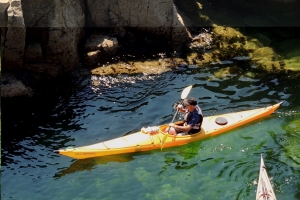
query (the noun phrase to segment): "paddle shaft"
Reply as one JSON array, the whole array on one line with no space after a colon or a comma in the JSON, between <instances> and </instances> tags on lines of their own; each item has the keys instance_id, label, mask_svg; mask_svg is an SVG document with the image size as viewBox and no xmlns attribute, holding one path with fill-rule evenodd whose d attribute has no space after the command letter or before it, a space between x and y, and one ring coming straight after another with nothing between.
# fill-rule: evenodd
<instances>
[{"instance_id":1,"label":"paddle shaft","mask_svg":"<svg viewBox=\"0 0 300 200\"><path fill-rule=\"evenodd\" d=\"M171 123L173 123L174 120L178 113L178 108L175 114ZM167 132L168 134L171 128L170 125Z\"/></svg>"},{"instance_id":2,"label":"paddle shaft","mask_svg":"<svg viewBox=\"0 0 300 200\"><path fill-rule=\"evenodd\" d=\"M171 122L172 124L174 120L178 113L179 109L177 108L176 107L177 110ZM171 127L169 126L167 133L169 133ZM183 103L182 102L182 99L181 102L179 104Z\"/></svg>"}]
</instances>

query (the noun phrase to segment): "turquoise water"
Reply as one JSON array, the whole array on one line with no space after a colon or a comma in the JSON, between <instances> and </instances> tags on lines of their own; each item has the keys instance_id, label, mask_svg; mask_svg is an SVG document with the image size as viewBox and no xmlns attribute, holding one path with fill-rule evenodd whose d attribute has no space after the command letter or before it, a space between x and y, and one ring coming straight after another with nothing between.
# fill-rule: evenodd
<instances>
[{"instance_id":1,"label":"turquoise water","mask_svg":"<svg viewBox=\"0 0 300 200\"><path fill-rule=\"evenodd\" d=\"M246 71L242 74L233 74L218 78L213 75L225 66L220 66L196 68L192 66L188 68L159 75L147 76L142 75L101 77L94 76L80 81L78 89L70 89L62 93L52 93L47 96L29 100L23 99L2 101L2 199L72 199L76 200L85 199L255 199L260 162L260 155L263 154L269 175L278 199L300 199L300 154L299 141L300 133L299 80L281 80L273 76L263 76L259 73ZM133 133L144 127L169 123L173 116L172 104L179 99L182 89L190 84L194 84L189 96L197 98L205 116L267 106L282 101L282 106L270 116L224 134L183 146L141 153L126 154L81 160L76 160L53 153L53 150L70 146L78 146L91 144ZM92 86L90 79L101 79L101 86Z\"/></svg>"}]
</instances>

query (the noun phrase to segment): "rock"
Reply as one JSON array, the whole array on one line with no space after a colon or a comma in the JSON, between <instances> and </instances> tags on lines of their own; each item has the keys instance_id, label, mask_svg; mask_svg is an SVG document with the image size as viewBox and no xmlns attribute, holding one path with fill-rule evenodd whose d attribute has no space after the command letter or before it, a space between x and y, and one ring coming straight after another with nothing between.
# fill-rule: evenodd
<instances>
[{"instance_id":1,"label":"rock","mask_svg":"<svg viewBox=\"0 0 300 200\"><path fill-rule=\"evenodd\" d=\"M151 34L162 36L171 41L175 47L185 44L190 38L190 36L181 17L178 13L173 1L174 0L155 0L151 1L143 0L134 0L130 1L124 0L105 0L101 1L87 0L87 8L89 11L87 26L92 27L134 27L146 31Z\"/></svg>"},{"instance_id":2,"label":"rock","mask_svg":"<svg viewBox=\"0 0 300 200\"><path fill-rule=\"evenodd\" d=\"M107 53L107 54L112 55L116 53L119 47L118 45L118 41L116 38L107 36L99 35L91 35L87 40L85 46L85 50L87 51L91 51L102 50Z\"/></svg>"},{"instance_id":3,"label":"rock","mask_svg":"<svg viewBox=\"0 0 300 200\"><path fill-rule=\"evenodd\" d=\"M29 87L25 86L22 81L17 79L13 74L9 73L2 73L1 80L1 97L7 97L26 96L32 96L33 92L33 90Z\"/></svg>"},{"instance_id":4,"label":"rock","mask_svg":"<svg viewBox=\"0 0 300 200\"><path fill-rule=\"evenodd\" d=\"M118 48L119 48L117 39L115 38L105 38L103 41L101 47L102 45L102 48L106 54L111 55L115 54L117 52Z\"/></svg>"},{"instance_id":5,"label":"rock","mask_svg":"<svg viewBox=\"0 0 300 200\"><path fill-rule=\"evenodd\" d=\"M201 33L196 36L192 38L192 42L189 44L189 48L194 49L210 49L213 43L213 37L212 33L208 32L203 32Z\"/></svg>"},{"instance_id":6,"label":"rock","mask_svg":"<svg viewBox=\"0 0 300 200\"><path fill-rule=\"evenodd\" d=\"M0 0L0 27L6 27L7 25L7 20L8 16L7 14L7 10L9 6L10 5L9 0Z\"/></svg>"},{"instance_id":7,"label":"rock","mask_svg":"<svg viewBox=\"0 0 300 200\"><path fill-rule=\"evenodd\" d=\"M85 47L85 51L87 52L85 56L85 64L88 65L95 65L95 64L103 62L105 58L109 56L113 56L118 51L119 47L117 39L112 37L94 34L90 36L86 42Z\"/></svg>"},{"instance_id":8,"label":"rock","mask_svg":"<svg viewBox=\"0 0 300 200\"><path fill-rule=\"evenodd\" d=\"M173 18L172 22L171 27L173 27L171 32L171 36L172 46L175 48L180 47L184 44L186 44L192 40L192 37L185 26L183 21L181 17L178 13L176 8L174 4L173 6Z\"/></svg>"},{"instance_id":9,"label":"rock","mask_svg":"<svg viewBox=\"0 0 300 200\"><path fill-rule=\"evenodd\" d=\"M299 72L300 70L299 64L300 62L300 56L295 56L295 57L288 59L282 61L285 63L284 69L288 70L297 71Z\"/></svg>"},{"instance_id":10,"label":"rock","mask_svg":"<svg viewBox=\"0 0 300 200\"><path fill-rule=\"evenodd\" d=\"M70 28L60 27L58 28L54 27L50 27L48 34L48 43L42 46L44 50L43 54L45 59L50 61L54 64L58 65L62 68L61 72L69 72L77 67L80 60L79 45L80 42L83 37L83 28ZM62 75L61 73L57 75Z\"/></svg>"},{"instance_id":11,"label":"rock","mask_svg":"<svg viewBox=\"0 0 300 200\"><path fill-rule=\"evenodd\" d=\"M95 50L97 51L92 51L88 52L85 56L85 65L95 65L99 63L103 58L103 57L100 50Z\"/></svg>"},{"instance_id":12,"label":"rock","mask_svg":"<svg viewBox=\"0 0 300 200\"><path fill-rule=\"evenodd\" d=\"M157 41L162 42L165 49L184 47L191 37L185 23L174 4L173 0L155 0L151 1L141 0L135 0L131 1L123 0L104 0L100 1L90 0L57 0L53 1L41 0L1 0L0 5L1 27L2 71L18 73L22 72L32 74L27 76L25 82L31 86L38 83L38 80L44 79L49 80L54 77L58 77L77 68L82 58L88 63L98 64L99 60L107 57L116 54L121 47L119 37L133 35L133 38L139 37L137 41L142 41L146 43L142 45L149 50L153 45L156 52L161 46L157 45ZM88 38L87 45L84 44L85 39L85 31L87 27L94 29L95 27L105 29L110 31L109 36L99 35L94 38ZM129 29L134 31L128 34ZM112 32L120 29L123 31ZM128 41L130 47L132 41Z\"/></svg>"},{"instance_id":13,"label":"rock","mask_svg":"<svg viewBox=\"0 0 300 200\"><path fill-rule=\"evenodd\" d=\"M50 73L60 77L64 73L75 69L78 65L80 57L79 48L81 41L84 36L83 27L85 26L84 1L74 1L70 0L62 1L37 1L33 0L23 1L21 8L20 0L14 0L8 10L8 21L7 25L8 29L4 39L3 68L5 70L15 70L18 65L18 69L27 70L36 69L36 66L41 66L40 72L48 73L49 70L41 65L43 63L48 66L51 65L62 68L60 70L55 70L57 73ZM26 35L26 27L29 31L28 35ZM22 22L17 16L22 16ZM15 29L11 29L8 27L15 27ZM10 16L15 16L11 19L10 21ZM26 38L26 46L25 43L25 36Z\"/></svg>"},{"instance_id":14,"label":"rock","mask_svg":"<svg viewBox=\"0 0 300 200\"><path fill-rule=\"evenodd\" d=\"M151 61L152 60L141 62L139 61L131 63L126 63L108 64L107 66L103 66L95 68L96 69L91 70L92 75L103 75L124 74L154 74L159 74L172 70L172 68L177 67L178 63L174 60L168 59L160 59L159 61L155 60Z\"/></svg>"},{"instance_id":15,"label":"rock","mask_svg":"<svg viewBox=\"0 0 300 200\"><path fill-rule=\"evenodd\" d=\"M17 70L21 70L23 67L23 60L25 44L26 32L23 15L22 9L21 0L15 0L10 2L10 5L7 10L7 29L4 29L5 33L0 34L4 36L4 42L3 40L4 49L2 53L2 70L11 69Z\"/></svg>"},{"instance_id":16,"label":"rock","mask_svg":"<svg viewBox=\"0 0 300 200\"><path fill-rule=\"evenodd\" d=\"M23 0L22 4L23 8L23 13L25 21L26 27L40 28L44 27L45 28L51 27L56 28L80 28L85 27L85 23L86 17L84 12L85 8L85 0L79 0L76 1L72 0L58 0L54 1L42 0Z\"/></svg>"},{"instance_id":17,"label":"rock","mask_svg":"<svg viewBox=\"0 0 300 200\"><path fill-rule=\"evenodd\" d=\"M41 62L43 61L42 52L41 44L38 42L34 42L30 43L27 43L25 49L24 61L27 62Z\"/></svg>"},{"instance_id":18,"label":"rock","mask_svg":"<svg viewBox=\"0 0 300 200\"><path fill-rule=\"evenodd\" d=\"M158 0L151 1L143 0L134 0L130 1L124 0L105 0L99 1L91 0L87 0L87 9L89 10L88 23L87 25L90 27L150 27L154 28L159 27L171 27L172 23L173 15L173 0L164 0L166 1Z\"/></svg>"},{"instance_id":19,"label":"rock","mask_svg":"<svg viewBox=\"0 0 300 200\"><path fill-rule=\"evenodd\" d=\"M269 47L261 47L263 48L259 48L255 50L253 54L253 58L252 59L256 61L275 61L279 60L279 56L275 53L273 49Z\"/></svg>"}]
</instances>

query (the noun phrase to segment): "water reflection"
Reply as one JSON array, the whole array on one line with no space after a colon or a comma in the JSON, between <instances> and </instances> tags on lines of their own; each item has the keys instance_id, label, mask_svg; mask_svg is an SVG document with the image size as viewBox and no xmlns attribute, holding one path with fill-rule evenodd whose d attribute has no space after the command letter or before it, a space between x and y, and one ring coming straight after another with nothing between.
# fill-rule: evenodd
<instances>
[{"instance_id":1,"label":"water reflection","mask_svg":"<svg viewBox=\"0 0 300 200\"><path fill-rule=\"evenodd\" d=\"M116 162L120 163L129 162L136 159L134 157L132 154L119 154L121 155L116 155L106 156L95 158L85 159L77 160L71 164L68 168L64 169L61 170L54 175L54 179L58 179L64 176L78 172L87 170L87 171L91 170L97 166L98 165L107 164L111 162Z\"/></svg>"},{"instance_id":2,"label":"water reflection","mask_svg":"<svg viewBox=\"0 0 300 200\"><path fill-rule=\"evenodd\" d=\"M164 157L165 157L165 161L163 161L167 164L163 166L162 169L163 170L158 173L158 176L162 175L163 173L171 167L173 168L173 167L177 170L184 170L191 169L197 165L199 164L197 163L190 164L188 161L185 161L189 159L185 159L183 160L177 156L180 154L170 153L166 153Z\"/></svg>"}]
</instances>

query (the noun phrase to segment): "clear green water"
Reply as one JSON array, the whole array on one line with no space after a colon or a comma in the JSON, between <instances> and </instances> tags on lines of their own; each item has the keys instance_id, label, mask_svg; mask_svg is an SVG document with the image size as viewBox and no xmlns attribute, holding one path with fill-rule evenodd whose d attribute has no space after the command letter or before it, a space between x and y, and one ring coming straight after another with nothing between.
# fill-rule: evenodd
<instances>
[{"instance_id":1,"label":"clear green water","mask_svg":"<svg viewBox=\"0 0 300 200\"><path fill-rule=\"evenodd\" d=\"M214 73L219 71L223 66L196 68L190 65L190 68L155 76L143 76L89 77L81 82L81 88L66 91L62 94L50 94L46 97L28 101L23 99L2 101L2 199L71 199L75 200L88 199L230 199L255 199L260 162L260 154L263 154L269 175L278 199L300 199L300 156L299 141L300 133L299 80L290 80L280 81L275 77L268 80L258 78L258 74L246 72L239 75L225 76L221 78L214 77ZM81 160L75 160L52 153L54 149L92 144L135 132L143 127L169 123L173 116L172 104L179 99L182 89L191 84L195 85L189 96L196 96L205 116L216 114L232 112L266 106L283 101L283 105L275 113L270 116L222 135L179 147L141 153L128 154ZM100 79L100 86L91 86L89 78Z\"/></svg>"}]
</instances>

